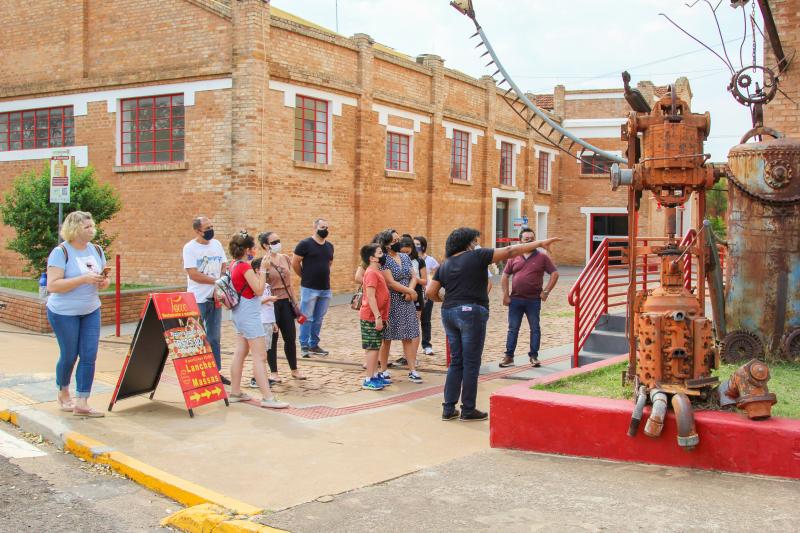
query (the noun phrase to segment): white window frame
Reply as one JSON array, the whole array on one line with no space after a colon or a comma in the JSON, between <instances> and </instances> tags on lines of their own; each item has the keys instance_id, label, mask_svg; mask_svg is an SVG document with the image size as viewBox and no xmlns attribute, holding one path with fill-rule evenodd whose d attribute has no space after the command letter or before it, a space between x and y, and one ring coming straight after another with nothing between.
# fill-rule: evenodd
<instances>
[{"instance_id":1,"label":"white window frame","mask_svg":"<svg viewBox=\"0 0 800 533\"><path fill-rule=\"evenodd\" d=\"M537 173L536 190L539 191L552 192L554 179L553 166L556 158L559 154L559 150L549 148L534 144L534 154L537 161ZM538 160L541 152L549 154L548 163L548 189L539 189L538 170Z\"/></svg>"},{"instance_id":2,"label":"white window frame","mask_svg":"<svg viewBox=\"0 0 800 533\"><path fill-rule=\"evenodd\" d=\"M429 117L415 113L379 104L372 104L372 110L378 113L378 123L384 126L387 133L389 132L402 134L409 136L409 170L405 171L395 170L386 168L386 160L384 164L385 171L396 172L400 172L406 174L414 174L414 141L415 133L421 132L421 124L430 124L431 120ZM389 124L389 116L394 116L412 121L412 129L403 128ZM388 135L384 139L384 153L385 151Z\"/></svg>"},{"instance_id":3,"label":"white window frame","mask_svg":"<svg viewBox=\"0 0 800 533\"><path fill-rule=\"evenodd\" d=\"M513 145L514 149L512 152L512 177L511 186L516 188L517 184L516 180L517 166L517 159L522 150L527 144L526 142L503 135L495 134L494 136L497 150L501 150L502 143L505 142ZM502 176L500 176L500 181L502 181Z\"/></svg>"},{"instance_id":4,"label":"white window frame","mask_svg":"<svg viewBox=\"0 0 800 533\"><path fill-rule=\"evenodd\" d=\"M386 150L386 143L388 143L388 132L404 135L409 138L408 148L409 152L408 157L408 165L409 167L407 171L388 168L388 160L385 160L384 165L385 170L392 172L400 172L410 174L414 174L414 131L404 128L391 125L386 125L386 134L384 144L384 153Z\"/></svg>"},{"instance_id":5,"label":"white window frame","mask_svg":"<svg viewBox=\"0 0 800 533\"><path fill-rule=\"evenodd\" d=\"M463 132L468 133L470 137L470 141L467 146L467 181L472 182L472 155L473 151L472 146L478 144L478 137L484 136L484 132L482 130L461 124L443 120L442 125L445 129L446 138L451 140L453 143L453 129ZM453 161L452 160L452 144L451 144L450 155L450 167L449 169L450 179L453 179L451 174Z\"/></svg>"}]
</instances>

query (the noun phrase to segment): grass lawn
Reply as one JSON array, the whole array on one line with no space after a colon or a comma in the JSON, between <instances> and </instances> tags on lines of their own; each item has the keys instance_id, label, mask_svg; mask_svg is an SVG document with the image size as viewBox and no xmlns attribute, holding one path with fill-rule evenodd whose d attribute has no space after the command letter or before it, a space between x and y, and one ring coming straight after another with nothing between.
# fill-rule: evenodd
<instances>
[{"instance_id":1,"label":"grass lawn","mask_svg":"<svg viewBox=\"0 0 800 533\"><path fill-rule=\"evenodd\" d=\"M4 278L0 277L0 287L13 289L38 294L38 280L30 279ZM154 287L151 285L128 284L123 283L120 290ZM113 282L107 289L101 292L113 292L115 289L115 285Z\"/></svg>"},{"instance_id":2,"label":"grass lawn","mask_svg":"<svg viewBox=\"0 0 800 533\"><path fill-rule=\"evenodd\" d=\"M621 374L627 367L628 363L624 362L587 373L567 378L549 384L532 386L533 389L569 394L604 397L619 399L631 399L633 390L630 386L621 387ZM771 378L768 384L769 390L777 395L778 403L773 406L772 415L777 416L795 418L800 418L800 363L772 362L770 366ZM714 373L720 377L721 382L727 380L738 367L737 365L722 364L720 369Z\"/></svg>"}]
</instances>

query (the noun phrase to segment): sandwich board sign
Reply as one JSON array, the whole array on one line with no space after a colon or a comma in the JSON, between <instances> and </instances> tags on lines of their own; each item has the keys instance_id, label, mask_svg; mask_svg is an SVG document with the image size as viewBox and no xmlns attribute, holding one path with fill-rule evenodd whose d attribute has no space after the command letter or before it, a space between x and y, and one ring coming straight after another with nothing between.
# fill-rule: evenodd
<instances>
[{"instance_id":1,"label":"sandwich board sign","mask_svg":"<svg viewBox=\"0 0 800 533\"><path fill-rule=\"evenodd\" d=\"M211 348L200 320L199 308L192 293L154 293L149 295L135 332L108 408L110 412L115 403L119 400L149 392L152 399L169 356L175 370L189 415L194 416L193 409L212 402L222 400L228 405L228 399L217 368Z\"/></svg>"}]
</instances>

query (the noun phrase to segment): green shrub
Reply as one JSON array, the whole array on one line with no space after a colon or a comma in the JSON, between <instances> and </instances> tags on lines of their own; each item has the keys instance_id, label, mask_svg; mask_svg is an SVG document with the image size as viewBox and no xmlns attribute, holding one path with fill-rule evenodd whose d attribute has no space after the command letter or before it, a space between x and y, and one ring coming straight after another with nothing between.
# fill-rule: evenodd
<instances>
[{"instance_id":1,"label":"green shrub","mask_svg":"<svg viewBox=\"0 0 800 533\"><path fill-rule=\"evenodd\" d=\"M15 179L12 189L5 196L4 202L0 206L3 223L15 229L16 236L8 241L7 248L18 253L26 259L25 270L35 276L46 270L47 256L58 243L58 204L49 202L50 186L50 168L48 163L41 173L30 171ZM102 222L109 220L121 209L121 202L115 189L109 185L98 183L94 176L95 172L92 167L78 168L73 165L71 171L71 184L70 203L62 205L65 218L68 213L78 210L90 212L97 225L97 235L94 241L105 249L107 256L110 256L110 247L116 235L107 235L102 226Z\"/></svg>"}]
</instances>

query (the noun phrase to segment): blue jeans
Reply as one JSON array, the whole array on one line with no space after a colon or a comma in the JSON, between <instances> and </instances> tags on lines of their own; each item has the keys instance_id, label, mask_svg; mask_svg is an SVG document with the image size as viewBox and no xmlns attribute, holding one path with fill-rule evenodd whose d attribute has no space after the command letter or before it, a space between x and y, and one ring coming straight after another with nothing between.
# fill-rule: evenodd
<instances>
[{"instance_id":1,"label":"blue jeans","mask_svg":"<svg viewBox=\"0 0 800 533\"><path fill-rule=\"evenodd\" d=\"M217 368L221 373L221 353L220 349L221 327L221 308L216 306L214 300L212 299L198 304L204 329L206 333L206 337L212 349Z\"/></svg>"},{"instance_id":2,"label":"blue jeans","mask_svg":"<svg viewBox=\"0 0 800 533\"><path fill-rule=\"evenodd\" d=\"M508 318L509 328L508 330L505 355L513 358L517 343L519 331L524 314L527 318L530 330L530 345L528 356L538 358L541 337L540 322L541 299L536 299L530 300L524 299L512 298L509 305Z\"/></svg>"},{"instance_id":3,"label":"blue jeans","mask_svg":"<svg viewBox=\"0 0 800 533\"><path fill-rule=\"evenodd\" d=\"M332 290L317 290L304 287L301 286L301 300L300 305L302 313L307 317L306 322L299 327L299 337L301 348L314 348L319 346L320 337L319 337L324 317L327 312L332 296Z\"/></svg>"},{"instance_id":4,"label":"blue jeans","mask_svg":"<svg viewBox=\"0 0 800 533\"><path fill-rule=\"evenodd\" d=\"M48 307L47 316L55 334L60 348L60 356L56 366L56 383L59 390L68 389L74 368L77 360L76 383L76 398L88 398L91 392L95 371L96 358L98 350L101 322L101 313L100 308L86 315L63 315L52 312Z\"/></svg>"},{"instance_id":5,"label":"blue jeans","mask_svg":"<svg viewBox=\"0 0 800 533\"><path fill-rule=\"evenodd\" d=\"M451 362L447 374L444 390L444 411L450 411L454 408L460 397L463 411L469 412L475 409L479 373L486 332L486 326L489 315L488 309L479 305L472 304L442 309L442 321L450 347Z\"/></svg>"}]
</instances>

